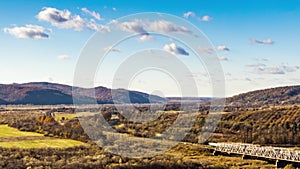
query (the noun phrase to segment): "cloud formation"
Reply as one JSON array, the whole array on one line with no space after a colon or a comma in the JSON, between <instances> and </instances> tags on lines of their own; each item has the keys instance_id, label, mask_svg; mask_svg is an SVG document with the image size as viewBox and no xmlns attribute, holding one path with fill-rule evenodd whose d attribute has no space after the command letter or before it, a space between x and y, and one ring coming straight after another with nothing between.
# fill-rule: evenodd
<instances>
[{"instance_id":1,"label":"cloud formation","mask_svg":"<svg viewBox=\"0 0 300 169\"><path fill-rule=\"evenodd\" d=\"M68 60L70 58L69 55L62 54L64 55L60 55L56 57L60 60Z\"/></svg>"},{"instance_id":2,"label":"cloud formation","mask_svg":"<svg viewBox=\"0 0 300 169\"><path fill-rule=\"evenodd\" d=\"M187 28L183 26L179 26L171 22L164 20L160 20L156 21L150 22L148 24L148 29L151 31L162 33L167 33L171 32L180 33L190 34L191 32L191 31L187 29Z\"/></svg>"},{"instance_id":3,"label":"cloud formation","mask_svg":"<svg viewBox=\"0 0 300 169\"><path fill-rule=\"evenodd\" d=\"M219 51L230 51L230 50L227 46L223 45L219 46L218 45L216 49Z\"/></svg>"},{"instance_id":4,"label":"cloud formation","mask_svg":"<svg viewBox=\"0 0 300 169\"><path fill-rule=\"evenodd\" d=\"M164 45L163 49L173 54L184 55L188 56L189 54L188 52L183 49L183 48L178 46L174 43L170 43L172 44L168 44Z\"/></svg>"},{"instance_id":5,"label":"cloud formation","mask_svg":"<svg viewBox=\"0 0 300 169\"><path fill-rule=\"evenodd\" d=\"M45 21L50 23L54 26L60 28L69 29L73 29L77 31L80 31L86 28L91 30L100 31L109 31L109 28L103 25L99 24L98 24L92 19L88 20L83 18L78 15L72 15L70 11L65 9L66 10L59 10L55 8L48 7L44 7L38 14L36 17L41 21Z\"/></svg>"},{"instance_id":6,"label":"cloud formation","mask_svg":"<svg viewBox=\"0 0 300 169\"><path fill-rule=\"evenodd\" d=\"M257 58L254 60L259 61L261 61L266 62L270 60L266 58Z\"/></svg>"},{"instance_id":7,"label":"cloud formation","mask_svg":"<svg viewBox=\"0 0 300 169\"><path fill-rule=\"evenodd\" d=\"M153 37L150 35L145 34L145 35L140 36L139 40L140 42L144 42L153 40Z\"/></svg>"},{"instance_id":8,"label":"cloud formation","mask_svg":"<svg viewBox=\"0 0 300 169\"><path fill-rule=\"evenodd\" d=\"M49 38L49 37L48 33L51 31L41 26L28 24L28 25L23 26L19 27L16 26L12 28L4 28L3 30L4 32L16 37L17 38L22 38L39 39L45 39Z\"/></svg>"},{"instance_id":9,"label":"cloud formation","mask_svg":"<svg viewBox=\"0 0 300 169\"><path fill-rule=\"evenodd\" d=\"M222 56L218 57L220 61L228 61L229 59L225 56Z\"/></svg>"},{"instance_id":10,"label":"cloud formation","mask_svg":"<svg viewBox=\"0 0 300 169\"><path fill-rule=\"evenodd\" d=\"M212 48L203 46L199 46L198 49L200 52L205 52L203 53L211 54L215 53L215 50Z\"/></svg>"},{"instance_id":11,"label":"cloud formation","mask_svg":"<svg viewBox=\"0 0 300 169\"><path fill-rule=\"evenodd\" d=\"M255 39L251 39L251 42L255 44L265 44L269 45L274 44L274 41L271 39L259 40Z\"/></svg>"},{"instance_id":12,"label":"cloud formation","mask_svg":"<svg viewBox=\"0 0 300 169\"><path fill-rule=\"evenodd\" d=\"M168 33L178 33L191 34L192 32L185 27L183 26L179 26L171 22L165 20L149 21L141 20L137 19L132 21L127 22L123 22L119 24L119 26L123 31L135 33L148 35L149 34L148 32Z\"/></svg>"},{"instance_id":13,"label":"cloud formation","mask_svg":"<svg viewBox=\"0 0 300 169\"><path fill-rule=\"evenodd\" d=\"M285 71L279 67L257 67L259 68L255 68L254 73L261 74L285 74Z\"/></svg>"},{"instance_id":14,"label":"cloud formation","mask_svg":"<svg viewBox=\"0 0 300 169\"><path fill-rule=\"evenodd\" d=\"M207 22L212 20L213 18L207 15L204 16L200 18L196 18L200 21L204 21Z\"/></svg>"},{"instance_id":15,"label":"cloud formation","mask_svg":"<svg viewBox=\"0 0 300 169\"><path fill-rule=\"evenodd\" d=\"M259 64L255 65L255 63L253 66L249 65L247 66L249 67L253 67L254 68L253 73L260 74L284 74L297 71L300 67L298 66L291 66L287 65L273 66L269 67L263 64Z\"/></svg>"},{"instance_id":16,"label":"cloud formation","mask_svg":"<svg viewBox=\"0 0 300 169\"><path fill-rule=\"evenodd\" d=\"M133 20L135 21L128 22L124 22L120 24L120 26L123 31L135 33L144 34L148 34L146 30L144 28L143 22L140 20Z\"/></svg>"},{"instance_id":17,"label":"cloud formation","mask_svg":"<svg viewBox=\"0 0 300 169\"><path fill-rule=\"evenodd\" d=\"M195 17L196 15L194 12L190 11L189 11L185 13L184 12L183 17L188 19L190 17Z\"/></svg>"},{"instance_id":18,"label":"cloud formation","mask_svg":"<svg viewBox=\"0 0 300 169\"><path fill-rule=\"evenodd\" d=\"M105 19L101 18L100 14L94 11L91 11L86 8L81 8L81 10L85 13L89 14L90 15L96 19L100 21L100 20L104 20Z\"/></svg>"},{"instance_id":19,"label":"cloud formation","mask_svg":"<svg viewBox=\"0 0 300 169\"><path fill-rule=\"evenodd\" d=\"M188 19L189 18L195 18L199 21L202 21L207 22L212 20L213 18L207 15L205 15L201 17L198 16L194 13L196 12L189 11L185 13L184 12L183 17Z\"/></svg>"},{"instance_id":20,"label":"cloud formation","mask_svg":"<svg viewBox=\"0 0 300 169\"><path fill-rule=\"evenodd\" d=\"M266 65L261 63L257 63L255 64L250 64L244 65L247 67L266 67Z\"/></svg>"},{"instance_id":21,"label":"cloud formation","mask_svg":"<svg viewBox=\"0 0 300 169\"><path fill-rule=\"evenodd\" d=\"M120 52L118 53L122 52L118 49L114 48L110 46L108 47L103 48L104 51L111 52Z\"/></svg>"}]
</instances>

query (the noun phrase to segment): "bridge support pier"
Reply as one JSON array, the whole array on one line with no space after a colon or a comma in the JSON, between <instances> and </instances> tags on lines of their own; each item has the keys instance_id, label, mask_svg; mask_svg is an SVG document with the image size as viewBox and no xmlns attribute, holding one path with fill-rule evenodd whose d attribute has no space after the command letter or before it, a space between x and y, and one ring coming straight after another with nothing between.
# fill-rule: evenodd
<instances>
[{"instance_id":1,"label":"bridge support pier","mask_svg":"<svg viewBox=\"0 0 300 169\"><path fill-rule=\"evenodd\" d=\"M215 150L213 152L214 157L215 156L220 155L220 152L219 152Z\"/></svg>"},{"instance_id":2,"label":"bridge support pier","mask_svg":"<svg viewBox=\"0 0 300 169\"><path fill-rule=\"evenodd\" d=\"M242 159L244 160L252 158L248 155L244 155L246 154L242 155Z\"/></svg>"},{"instance_id":3,"label":"bridge support pier","mask_svg":"<svg viewBox=\"0 0 300 169\"><path fill-rule=\"evenodd\" d=\"M278 160L276 160L276 168L283 168L287 165L286 161Z\"/></svg>"}]
</instances>

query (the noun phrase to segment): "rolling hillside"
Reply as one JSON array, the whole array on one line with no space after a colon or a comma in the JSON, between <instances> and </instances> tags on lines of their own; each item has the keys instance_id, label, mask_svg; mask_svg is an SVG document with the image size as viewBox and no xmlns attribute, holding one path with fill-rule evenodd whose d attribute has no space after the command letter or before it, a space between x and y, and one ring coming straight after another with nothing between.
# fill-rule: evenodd
<instances>
[{"instance_id":1,"label":"rolling hillside","mask_svg":"<svg viewBox=\"0 0 300 169\"><path fill-rule=\"evenodd\" d=\"M228 106L249 107L257 107L271 105L285 105L300 104L300 86L287 86L285 87L279 87L267 89L253 91L241 94L231 97L227 98L226 101Z\"/></svg>"},{"instance_id":2,"label":"rolling hillside","mask_svg":"<svg viewBox=\"0 0 300 169\"><path fill-rule=\"evenodd\" d=\"M41 105L64 104L73 104L72 91L72 86L43 82L32 82L34 83L16 84L7 84L9 85L0 84L0 104L28 104ZM121 103L128 103L128 100L126 100L127 92L129 92L129 98L132 103L148 103L150 102L157 103L165 101L165 99L158 96L153 95L149 95L145 93L134 91L128 91L124 89L113 89L113 90L103 87L95 87L95 95L97 103L106 104L113 103L112 96L112 91L116 96L117 100L114 102ZM94 89L79 88L75 88L76 90L77 98L84 103L91 103L90 93L94 91Z\"/></svg>"},{"instance_id":3,"label":"rolling hillside","mask_svg":"<svg viewBox=\"0 0 300 169\"><path fill-rule=\"evenodd\" d=\"M72 91L72 86L43 82L31 82L33 83L15 84L0 84L0 104L28 104L41 105L46 104L50 105L55 104L73 104ZM226 105L234 107L258 107L272 105L285 105L300 104L300 86L288 86L284 87L281 87L259 90L243 93L226 99ZM158 96L148 94L136 91L128 91L124 89L110 89L102 86L94 88L96 89L80 88L76 87L77 99L84 103L91 103L91 93L95 91L95 96L98 104L109 104L113 103L112 96L113 92L116 96L115 103L129 103L127 99L127 92L129 92L129 96L131 103L160 103L166 101L165 99ZM211 100L209 98L168 98L168 100L175 103L181 100L185 102L196 102L205 103Z\"/></svg>"}]
</instances>

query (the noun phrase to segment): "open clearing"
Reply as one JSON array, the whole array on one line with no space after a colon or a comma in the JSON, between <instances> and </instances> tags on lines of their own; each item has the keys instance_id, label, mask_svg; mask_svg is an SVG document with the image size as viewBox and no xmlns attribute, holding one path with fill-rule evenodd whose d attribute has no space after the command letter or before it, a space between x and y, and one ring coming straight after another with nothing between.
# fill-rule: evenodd
<instances>
[{"instance_id":1,"label":"open clearing","mask_svg":"<svg viewBox=\"0 0 300 169\"><path fill-rule=\"evenodd\" d=\"M20 131L17 129L10 127L7 125L0 125L0 137L17 137L32 136L43 136L43 134L36 133L32 132L24 132Z\"/></svg>"},{"instance_id":2,"label":"open clearing","mask_svg":"<svg viewBox=\"0 0 300 169\"><path fill-rule=\"evenodd\" d=\"M6 125L0 125L0 147L11 148L65 148L78 146L85 145L85 143L79 141L68 139L63 139L47 137L43 136L43 134L36 133L32 132L23 132L18 130L14 128L12 128Z\"/></svg>"}]
</instances>

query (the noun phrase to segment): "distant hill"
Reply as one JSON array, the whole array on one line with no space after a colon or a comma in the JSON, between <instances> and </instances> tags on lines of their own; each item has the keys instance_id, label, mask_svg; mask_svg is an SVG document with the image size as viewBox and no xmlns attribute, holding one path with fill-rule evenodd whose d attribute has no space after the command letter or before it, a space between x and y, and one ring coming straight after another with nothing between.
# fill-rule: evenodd
<instances>
[{"instance_id":1,"label":"distant hill","mask_svg":"<svg viewBox=\"0 0 300 169\"><path fill-rule=\"evenodd\" d=\"M250 107L253 106L274 105L285 105L300 104L300 86L287 86L285 87L279 87L267 89L253 91L241 94L231 97L227 98L226 101L228 106Z\"/></svg>"},{"instance_id":2,"label":"distant hill","mask_svg":"<svg viewBox=\"0 0 300 169\"><path fill-rule=\"evenodd\" d=\"M6 101L0 99L0 104L6 104L8 102L4 102Z\"/></svg>"},{"instance_id":3,"label":"distant hill","mask_svg":"<svg viewBox=\"0 0 300 169\"><path fill-rule=\"evenodd\" d=\"M68 104L73 104L72 91L72 86L45 82L31 82L33 83L15 84L0 84L0 104L32 104L37 105ZM300 86L288 86L284 87L279 87L248 92L237 95L226 99L226 105L236 107L258 107L266 105L283 105L300 104ZM126 99L127 92L129 92L130 102L133 103L159 103L167 101L167 100L161 97L136 91L130 91L123 89L111 89L99 86L95 88L75 88L78 94L77 98L84 103L89 103L93 99L89 97L94 90L97 103L101 104L124 103L129 103ZM182 102L191 102L206 103L212 100L209 98L201 98L191 97L187 98L169 97L168 101L173 103ZM116 100L112 101L112 93L116 94Z\"/></svg>"},{"instance_id":4,"label":"distant hill","mask_svg":"<svg viewBox=\"0 0 300 169\"><path fill-rule=\"evenodd\" d=\"M73 104L72 91L72 86L65 85L52 83L42 82L32 82L34 83L14 84L0 84L0 104L27 104L42 105L65 104ZM135 91L128 91L124 89L111 89L103 87L98 87L91 89L81 88L75 87L78 94L78 98L83 102L87 103L91 103L90 93L95 91L95 95L97 102L101 104L120 103L127 103L126 96L127 92L129 92L130 103L158 103L166 101L164 98L157 96ZM112 92L116 94L117 99L113 103L112 96Z\"/></svg>"}]
</instances>

